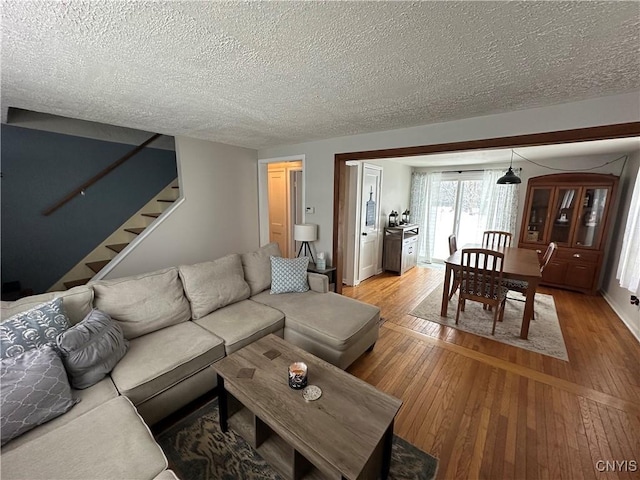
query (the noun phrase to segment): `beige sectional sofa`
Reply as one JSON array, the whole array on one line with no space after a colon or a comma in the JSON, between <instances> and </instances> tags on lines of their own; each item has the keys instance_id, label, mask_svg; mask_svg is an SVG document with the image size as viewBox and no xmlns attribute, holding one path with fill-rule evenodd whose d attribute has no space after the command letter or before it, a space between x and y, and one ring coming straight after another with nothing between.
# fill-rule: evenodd
<instances>
[{"instance_id":1,"label":"beige sectional sofa","mask_svg":"<svg viewBox=\"0 0 640 480\"><path fill-rule=\"evenodd\" d=\"M24 298L16 302L2 302L2 320L60 295L71 324L77 324L95 307L109 314L121 327L129 343L129 350L105 379L84 390L73 390L73 395L81 400L66 413L12 440L2 447L1 472L3 479L26 478L123 478L158 479L175 478L148 428L216 386L216 376L210 365L219 359L269 333L273 333L342 368L346 368L375 343L378 335L379 311L377 307L329 292L327 276L308 273L309 292L270 295L271 275L270 256L280 256L277 244L269 244L254 252L230 255L214 261L171 268L127 278L99 281L64 292L56 292Z\"/></svg>"}]
</instances>

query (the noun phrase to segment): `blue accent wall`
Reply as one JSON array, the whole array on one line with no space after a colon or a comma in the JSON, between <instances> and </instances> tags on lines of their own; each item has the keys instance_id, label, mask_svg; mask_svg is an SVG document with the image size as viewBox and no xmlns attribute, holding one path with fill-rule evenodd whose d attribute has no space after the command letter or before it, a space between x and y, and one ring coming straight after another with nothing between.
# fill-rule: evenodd
<instances>
[{"instance_id":1,"label":"blue accent wall","mask_svg":"<svg viewBox=\"0 0 640 480\"><path fill-rule=\"evenodd\" d=\"M99 172L132 150L135 146L29 129L3 124L1 128L1 274L2 282L20 281L22 288L31 288L36 293L44 292L167 185L177 177L175 152L148 147L87 189L85 196L78 196L49 216L43 216L41 212Z\"/></svg>"}]
</instances>

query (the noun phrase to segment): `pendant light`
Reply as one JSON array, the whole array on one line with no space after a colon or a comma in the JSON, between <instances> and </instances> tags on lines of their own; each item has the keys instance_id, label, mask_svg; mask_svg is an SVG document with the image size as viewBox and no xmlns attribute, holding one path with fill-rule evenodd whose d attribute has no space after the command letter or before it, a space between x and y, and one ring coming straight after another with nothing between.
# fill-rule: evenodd
<instances>
[{"instance_id":1,"label":"pendant light","mask_svg":"<svg viewBox=\"0 0 640 480\"><path fill-rule=\"evenodd\" d=\"M521 179L513 171L512 167L513 157L514 153L512 149L511 154L511 161L510 166L508 170L505 175L501 177L497 180L497 184L521 184Z\"/></svg>"}]
</instances>

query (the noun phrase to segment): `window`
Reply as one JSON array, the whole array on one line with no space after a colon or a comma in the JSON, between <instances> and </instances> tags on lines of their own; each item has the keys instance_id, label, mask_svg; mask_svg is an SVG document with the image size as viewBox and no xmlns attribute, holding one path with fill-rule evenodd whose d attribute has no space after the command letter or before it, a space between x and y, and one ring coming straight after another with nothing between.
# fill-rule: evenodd
<instances>
[{"instance_id":1,"label":"window","mask_svg":"<svg viewBox=\"0 0 640 480\"><path fill-rule=\"evenodd\" d=\"M627 289L636 296L640 296L640 170L636 179L633 193L626 224L622 248L616 278L620 279L620 286Z\"/></svg>"}]
</instances>

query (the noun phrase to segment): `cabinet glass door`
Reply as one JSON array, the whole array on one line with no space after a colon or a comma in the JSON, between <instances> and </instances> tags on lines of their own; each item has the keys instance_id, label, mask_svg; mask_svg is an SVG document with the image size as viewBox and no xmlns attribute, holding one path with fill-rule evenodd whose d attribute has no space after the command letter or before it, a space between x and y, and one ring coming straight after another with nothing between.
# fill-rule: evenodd
<instances>
[{"instance_id":1,"label":"cabinet glass door","mask_svg":"<svg viewBox=\"0 0 640 480\"><path fill-rule=\"evenodd\" d=\"M526 242L544 243L547 235L547 220L550 206L552 189L550 188L533 188L530 197L527 228L525 240Z\"/></svg>"},{"instance_id":2,"label":"cabinet glass door","mask_svg":"<svg viewBox=\"0 0 640 480\"><path fill-rule=\"evenodd\" d=\"M608 188L584 188L582 194L582 201L580 213L577 219L578 220L574 238L574 246L579 247L587 247L598 248L602 233L605 208L608 200Z\"/></svg>"},{"instance_id":3,"label":"cabinet glass door","mask_svg":"<svg viewBox=\"0 0 640 480\"><path fill-rule=\"evenodd\" d=\"M578 210L576 207L578 200L578 189L568 188L559 188L555 202L554 209L552 213L553 217L551 230L550 241L562 244L569 245L571 241L571 228Z\"/></svg>"}]
</instances>

